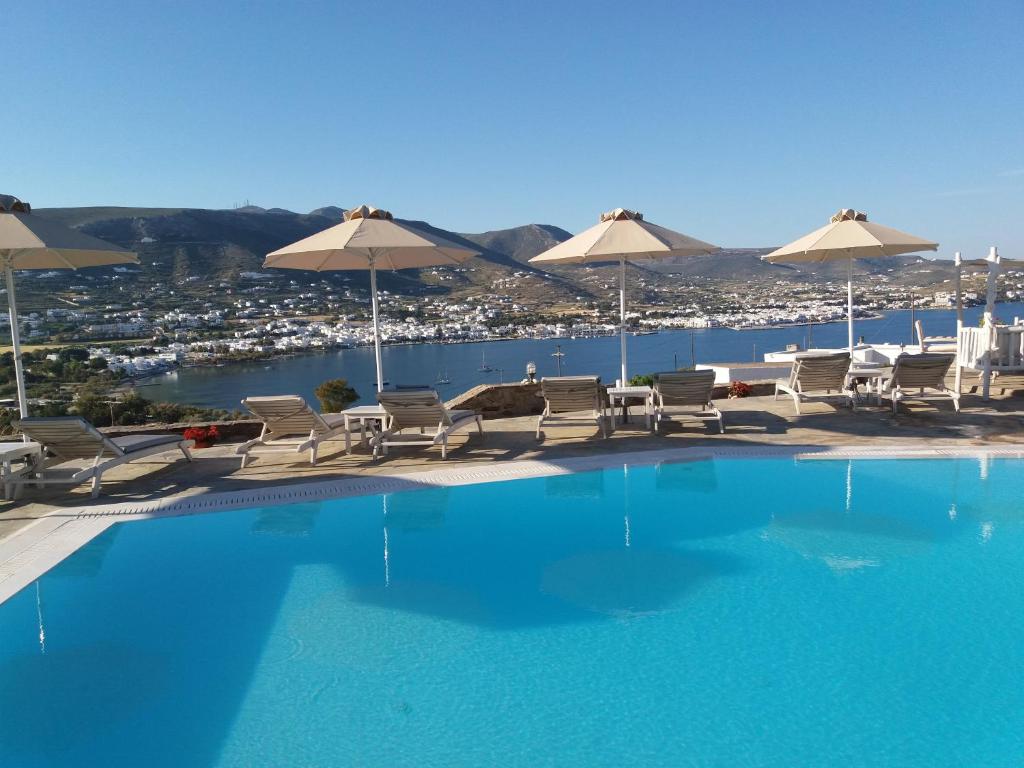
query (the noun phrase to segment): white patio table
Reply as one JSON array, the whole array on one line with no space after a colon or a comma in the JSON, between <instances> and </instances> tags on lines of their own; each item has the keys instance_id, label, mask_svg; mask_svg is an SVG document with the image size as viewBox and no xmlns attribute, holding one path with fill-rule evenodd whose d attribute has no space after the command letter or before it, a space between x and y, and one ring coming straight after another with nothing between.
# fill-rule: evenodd
<instances>
[{"instance_id":1,"label":"white patio table","mask_svg":"<svg viewBox=\"0 0 1024 768\"><path fill-rule=\"evenodd\" d=\"M648 386L609 386L606 391L609 399L610 419L613 429L615 424L615 413L616 401L621 402L623 423L627 422L629 417L627 401L631 398L638 398L643 399L644 414L648 429L652 429L654 412L653 401L653 389Z\"/></svg>"}]
</instances>

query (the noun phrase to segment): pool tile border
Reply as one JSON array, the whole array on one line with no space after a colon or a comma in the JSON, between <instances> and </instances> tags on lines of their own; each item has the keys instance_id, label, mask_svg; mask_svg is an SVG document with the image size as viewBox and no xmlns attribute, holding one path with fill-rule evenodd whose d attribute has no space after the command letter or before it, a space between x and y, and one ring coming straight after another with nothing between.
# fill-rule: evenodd
<instances>
[{"instance_id":1,"label":"pool tile border","mask_svg":"<svg viewBox=\"0 0 1024 768\"><path fill-rule=\"evenodd\" d=\"M62 509L0 541L0 604L117 522L199 514L263 506L319 501L444 486L455 486L568 474L627 465L634 466L712 459L759 458L791 458L795 460L816 460L922 458L1024 458L1024 445L1011 446L936 447L788 446L766 446L754 448L692 447L574 457L556 461L534 460L504 461L488 465L442 467L407 473L352 477L243 491L217 492L187 497Z\"/></svg>"}]
</instances>

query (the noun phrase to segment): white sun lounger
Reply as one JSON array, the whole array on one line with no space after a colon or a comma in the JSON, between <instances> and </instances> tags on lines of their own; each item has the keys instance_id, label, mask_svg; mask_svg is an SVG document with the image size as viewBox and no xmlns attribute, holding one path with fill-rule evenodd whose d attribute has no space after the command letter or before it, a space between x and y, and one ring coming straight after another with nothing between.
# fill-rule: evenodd
<instances>
[{"instance_id":1,"label":"white sun lounger","mask_svg":"<svg viewBox=\"0 0 1024 768\"><path fill-rule=\"evenodd\" d=\"M23 419L14 425L34 441L42 445L45 453L53 454L51 458L42 458L31 473L10 480L16 491L24 484L64 484L75 485L92 480L91 496L95 498L99 493L103 473L117 466L176 449L180 451L189 462L193 459L189 450L195 443L175 434L145 434L108 438L83 418L73 417L31 417ZM65 462L91 458L92 463L67 477L47 477L47 471Z\"/></svg>"},{"instance_id":2,"label":"white sun lounger","mask_svg":"<svg viewBox=\"0 0 1024 768\"><path fill-rule=\"evenodd\" d=\"M931 399L925 390L932 390L935 395L951 398L956 413L960 410L959 393L946 387L945 380L949 370L955 359L955 355L940 353L910 354L905 353L897 356L891 377L882 381L880 387L880 396L888 395L891 400L893 414L897 413L899 400L908 399Z\"/></svg>"},{"instance_id":3,"label":"white sun lounger","mask_svg":"<svg viewBox=\"0 0 1024 768\"><path fill-rule=\"evenodd\" d=\"M566 376L564 377L546 377L541 380L541 394L545 402L544 409L538 420L536 438L541 439L543 426L552 421L575 423L583 423L594 422L599 427L604 438L608 437L604 411L603 394L601 390L599 376Z\"/></svg>"},{"instance_id":4,"label":"white sun lounger","mask_svg":"<svg viewBox=\"0 0 1024 768\"><path fill-rule=\"evenodd\" d=\"M933 337L925 336L923 326L921 320L916 320L914 326L916 337L922 353L930 352L945 353L957 351L957 341L956 337Z\"/></svg>"},{"instance_id":5,"label":"white sun lounger","mask_svg":"<svg viewBox=\"0 0 1024 768\"><path fill-rule=\"evenodd\" d=\"M696 418L717 421L720 433L724 433L724 424L721 411L714 406L711 399L715 384L715 370L703 370L654 373L655 425L656 432L659 422L666 417L666 406L680 406L696 409L686 412Z\"/></svg>"},{"instance_id":6,"label":"white sun lounger","mask_svg":"<svg viewBox=\"0 0 1024 768\"><path fill-rule=\"evenodd\" d=\"M442 459L447 459L448 436L460 428L475 424L482 436L482 418L477 412L468 410L448 410L441 401L436 391L411 390L378 393L378 401L385 412L382 431L371 439L374 459L382 454L387 455L389 446L414 445L441 445ZM418 430L418 434L403 434L403 430Z\"/></svg>"},{"instance_id":7,"label":"white sun lounger","mask_svg":"<svg viewBox=\"0 0 1024 768\"><path fill-rule=\"evenodd\" d=\"M796 356L788 380L777 380L774 397L777 401L779 392L785 392L792 397L797 415L800 414L800 402L814 398L825 398L839 396L847 398L852 409L855 403L855 394L847 383L847 376L850 366L850 356L848 352L824 354L804 354Z\"/></svg>"},{"instance_id":8,"label":"white sun lounger","mask_svg":"<svg viewBox=\"0 0 1024 768\"><path fill-rule=\"evenodd\" d=\"M243 406L264 422L260 436L238 446L235 453L241 456L241 467L245 467L254 450L259 448L261 452L290 452L301 453L308 450L311 464L316 465L319 444L333 439L344 439L346 452L351 449L351 434L345 426L345 417L341 414L320 414L313 410L302 397L296 395L251 397L241 401Z\"/></svg>"}]
</instances>

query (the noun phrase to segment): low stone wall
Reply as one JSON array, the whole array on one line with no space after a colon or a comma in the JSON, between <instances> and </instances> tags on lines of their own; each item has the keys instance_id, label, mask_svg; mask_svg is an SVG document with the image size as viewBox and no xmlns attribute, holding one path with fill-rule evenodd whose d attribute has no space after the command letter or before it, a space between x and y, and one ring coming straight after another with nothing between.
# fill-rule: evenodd
<instances>
[{"instance_id":1,"label":"low stone wall","mask_svg":"<svg viewBox=\"0 0 1024 768\"><path fill-rule=\"evenodd\" d=\"M489 384L479 385L446 402L447 408L479 411L487 419L506 418L541 414L543 407L543 400L540 396L540 384L509 383L511 384Z\"/></svg>"},{"instance_id":2,"label":"low stone wall","mask_svg":"<svg viewBox=\"0 0 1024 768\"><path fill-rule=\"evenodd\" d=\"M147 424L143 425L102 427L98 430L110 437L140 434L161 433L174 433L181 434L187 429L194 427L206 427L215 426L220 434L220 442L234 443L247 441L260 435L262 424L259 420L250 419L248 420L181 423L165 424Z\"/></svg>"}]
</instances>

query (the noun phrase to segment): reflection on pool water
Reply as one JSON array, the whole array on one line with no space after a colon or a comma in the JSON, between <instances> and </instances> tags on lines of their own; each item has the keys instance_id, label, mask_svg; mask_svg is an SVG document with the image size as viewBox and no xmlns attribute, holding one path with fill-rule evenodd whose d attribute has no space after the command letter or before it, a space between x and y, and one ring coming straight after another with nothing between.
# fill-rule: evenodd
<instances>
[{"instance_id":1,"label":"reflection on pool water","mask_svg":"<svg viewBox=\"0 0 1024 768\"><path fill-rule=\"evenodd\" d=\"M117 525L0 608L0 766L342 766L1019 765L1024 751L1024 461L1010 460L805 461L733 459L638 467Z\"/></svg>"}]
</instances>

